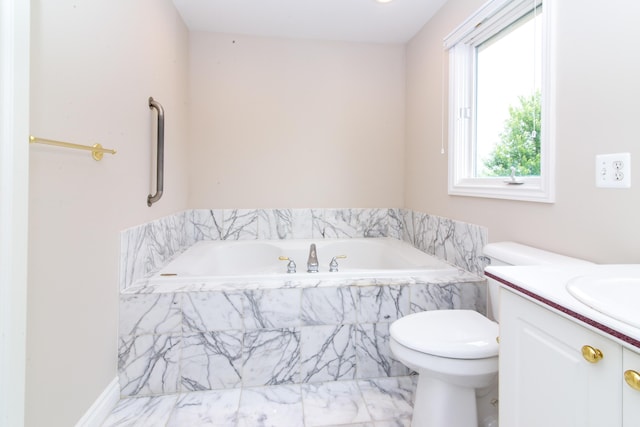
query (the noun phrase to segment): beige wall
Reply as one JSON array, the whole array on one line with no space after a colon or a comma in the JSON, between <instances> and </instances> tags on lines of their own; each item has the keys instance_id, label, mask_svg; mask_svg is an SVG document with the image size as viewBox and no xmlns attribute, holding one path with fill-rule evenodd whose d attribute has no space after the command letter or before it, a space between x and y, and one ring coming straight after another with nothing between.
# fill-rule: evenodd
<instances>
[{"instance_id":1,"label":"beige wall","mask_svg":"<svg viewBox=\"0 0 640 427\"><path fill-rule=\"evenodd\" d=\"M118 149L118 153L96 163L87 152L35 145L30 147L30 191L26 422L28 426L73 426L116 375L117 357L117 303L119 248L119 232L124 229L186 208L187 74L188 33L170 0L149 0L47 1L33 0L32 4L31 133L41 137L85 144L102 143L105 147ZM147 107L148 96L153 96L164 105L166 112L166 168L165 197L151 208L146 206L146 197L150 190L152 132L156 125L155 113Z\"/></svg>"},{"instance_id":2,"label":"beige wall","mask_svg":"<svg viewBox=\"0 0 640 427\"><path fill-rule=\"evenodd\" d=\"M637 131L640 65L637 53L640 28L636 23L640 15L640 3L614 0L605 4L575 0L558 0L557 78L557 195L555 204L543 204L447 196L447 156L440 154L441 135L440 114L441 67L443 58L442 41L447 34L485 2L485 0L450 0L407 46L407 135L405 176L406 207L430 213L487 226L490 241L512 240L599 262L640 262L640 185L639 172L632 174L632 188L625 190L608 190L595 188L595 154L630 152L634 168L640 172L640 138Z\"/></svg>"},{"instance_id":3,"label":"beige wall","mask_svg":"<svg viewBox=\"0 0 640 427\"><path fill-rule=\"evenodd\" d=\"M196 208L402 207L403 202L404 121L404 46L310 41L225 35L206 33L192 33L190 39L190 128L192 137L189 205Z\"/></svg>"}]
</instances>

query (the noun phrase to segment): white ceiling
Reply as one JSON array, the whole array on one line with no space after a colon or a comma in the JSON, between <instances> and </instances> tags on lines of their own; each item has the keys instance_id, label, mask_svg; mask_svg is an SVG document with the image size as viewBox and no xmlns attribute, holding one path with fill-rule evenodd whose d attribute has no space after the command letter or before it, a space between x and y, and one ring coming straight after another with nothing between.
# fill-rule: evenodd
<instances>
[{"instance_id":1,"label":"white ceiling","mask_svg":"<svg viewBox=\"0 0 640 427\"><path fill-rule=\"evenodd\" d=\"M390 3L382 4L372 0L172 0L190 30L262 36L383 43L404 43L411 39L435 13L446 0L394 0Z\"/></svg>"}]
</instances>

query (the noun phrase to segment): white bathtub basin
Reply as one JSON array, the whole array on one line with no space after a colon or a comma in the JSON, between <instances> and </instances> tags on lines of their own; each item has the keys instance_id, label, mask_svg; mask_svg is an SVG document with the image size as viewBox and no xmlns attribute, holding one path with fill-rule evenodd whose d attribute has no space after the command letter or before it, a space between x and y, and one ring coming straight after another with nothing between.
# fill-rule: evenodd
<instances>
[{"instance_id":1,"label":"white bathtub basin","mask_svg":"<svg viewBox=\"0 0 640 427\"><path fill-rule=\"evenodd\" d=\"M204 241L198 242L164 267L154 278L171 278L226 279L259 280L282 279L289 280L338 278L345 277L375 277L416 276L446 272L456 272L457 268L419 250L404 242L390 238L353 238L348 239L225 241ZM319 264L319 273L307 273L307 261L311 242L316 244ZM294 259L297 266L297 273L287 274L287 261L280 261L279 256ZM332 257L346 255L345 259L339 259L339 272L329 272L329 264Z\"/></svg>"},{"instance_id":2,"label":"white bathtub basin","mask_svg":"<svg viewBox=\"0 0 640 427\"><path fill-rule=\"evenodd\" d=\"M634 327L640 328L640 268L638 268L638 274L619 276L603 273L595 275L579 276L568 281L566 287L569 293L578 300L601 313Z\"/></svg>"}]
</instances>

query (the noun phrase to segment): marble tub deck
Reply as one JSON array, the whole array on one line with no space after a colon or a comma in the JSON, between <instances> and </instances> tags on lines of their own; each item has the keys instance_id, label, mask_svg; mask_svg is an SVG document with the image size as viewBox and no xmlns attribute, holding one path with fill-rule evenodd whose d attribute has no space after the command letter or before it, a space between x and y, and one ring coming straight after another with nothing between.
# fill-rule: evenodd
<instances>
[{"instance_id":1,"label":"marble tub deck","mask_svg":"<svg viewBox=\"0 0 640 427\"><path fill-rule=\"evenodd\" d=\"M147 397L134 397L121 399L102 427L181 427L190 426L261 427L410 427L417 376L405 376L370 379L239 388Z\"/></svg>"}]
</instances>

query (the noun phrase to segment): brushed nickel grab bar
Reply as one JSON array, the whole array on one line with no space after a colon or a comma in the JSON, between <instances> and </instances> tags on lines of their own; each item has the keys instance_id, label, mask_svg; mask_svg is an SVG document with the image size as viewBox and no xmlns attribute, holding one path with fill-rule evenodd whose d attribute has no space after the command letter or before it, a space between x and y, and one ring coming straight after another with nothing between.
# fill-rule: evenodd
<instances>
[{"instance_id":1,"label":"brushed nickel grab bar","mask_svg":"<svg viewBox=\"0 0 640 427\"><path fill-rule=\"evenodd\" d=\"M157 146L156 187L156 194L153 195L149 194L147 198L147 204L150 208L153 203L157 202L161 197L163 193L164 163L164 110L161 104L156 101L151 97L149 97L149 107L156 109L158 114L157 129Z\"/></svg>"}]
</instances>

